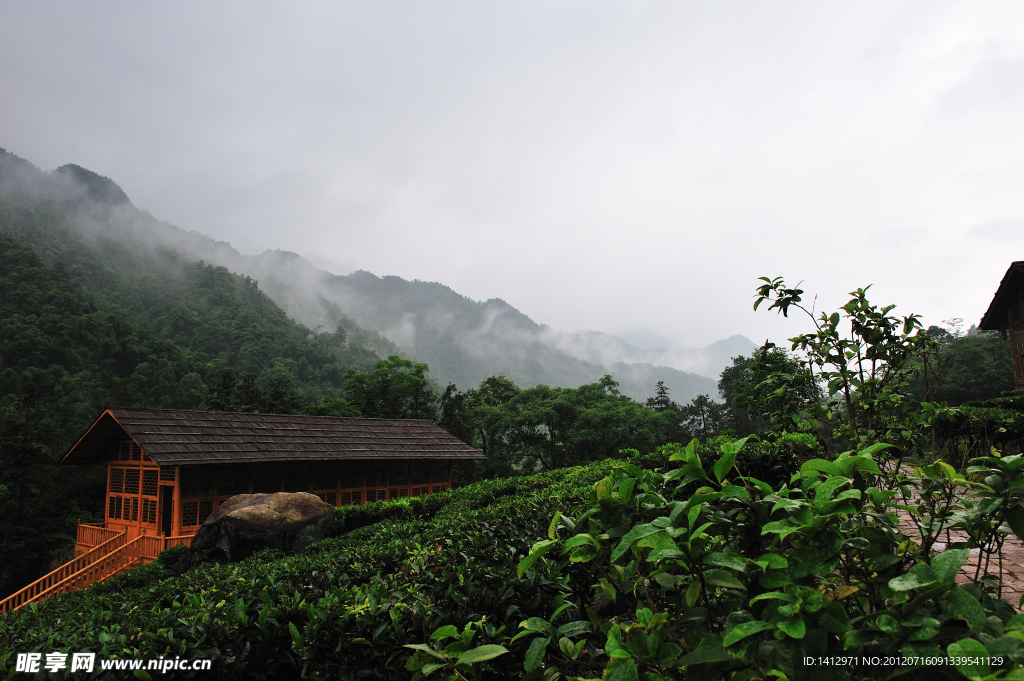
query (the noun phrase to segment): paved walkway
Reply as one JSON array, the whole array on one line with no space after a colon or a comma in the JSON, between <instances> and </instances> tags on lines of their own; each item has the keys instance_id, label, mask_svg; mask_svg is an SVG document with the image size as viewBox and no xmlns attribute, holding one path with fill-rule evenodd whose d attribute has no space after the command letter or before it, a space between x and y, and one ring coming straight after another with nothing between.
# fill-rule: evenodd
<instances>
[{"instance_id":1,"label":"paved walkway","mask_svg":"<svg viewBox=\"0 0 1024 681\"><path fill-rule=\"evenodd\" d=\"M1014 535L1008 535L1003 545L1002 554L1002 573L1003 577L1002 598L1018 611L1023 611L1020 604L1024 591L1024 542ZM957 582L962 584L973 581L977 572L980 549L970 549L969 558L958 575ZM915 525L905 511L899 511L900 529L909 537L919 540L919 536ZM998 555L993 555L989 561L988 572L994 576L999 575L1000 565ZM966 542L969 538L961 531L949 531L949 539L951 543ZM937 543L932 546L937 551L945 550L947 542ZM984 576L984 556L982 556L982 571L979 576ZM947 533L943 532L943 540Z\"/></svg>"}]
</instances>

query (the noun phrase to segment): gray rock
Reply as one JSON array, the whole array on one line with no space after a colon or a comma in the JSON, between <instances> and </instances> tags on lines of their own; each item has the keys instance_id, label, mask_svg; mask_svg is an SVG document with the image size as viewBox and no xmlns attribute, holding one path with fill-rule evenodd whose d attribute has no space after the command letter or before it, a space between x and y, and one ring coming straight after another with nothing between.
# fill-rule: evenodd
<instances>
[{"instance_id":1,"label":"gray rock","mask_svg":"<svg viewBox=\"0 0 1024 681\"><path fill-rule=\"evenodd\" d=\"M227 500L205 521L191 543L190 561L193 565L206 561L233 562L242 560L263 549L275 549L287 552L293 552L323 538L325 530L334 513L334 507L307 493L265 493L238 495Z\"/></svg>"}]
</instances>

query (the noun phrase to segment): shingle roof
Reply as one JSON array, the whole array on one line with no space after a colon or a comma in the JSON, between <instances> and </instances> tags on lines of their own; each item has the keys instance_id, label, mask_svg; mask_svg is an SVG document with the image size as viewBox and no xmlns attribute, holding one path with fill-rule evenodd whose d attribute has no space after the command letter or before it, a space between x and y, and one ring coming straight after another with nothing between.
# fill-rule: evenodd
<instances>
[{"instance_id":1,"label":"shingle roof","mask_svg":"<svg viewBox=\"0 0 1024 681\"><path fill-rule=\"evenodd\" d=\"M1003 278L989 307L978 326L982 330L1001 330L1006 328L1008 324L1008 313L1011 306L1016 304L1024 288L1024 261L1016 261L1011 264Z\"/></svg>"},{"instance_id":2,"label":"shingle roof","mask_svg":"<svg viewBox=\"0 0 1024 681\"><path fill-rule=\"evenodd\" d=\"M78 464L96 463L127 433L158 464L171 466L294 461L389 460L472 460L485 459L484 455L427 420L399 420L130 408L111 408L104 412L62 458L61 463Z\"/></svg>"}]
</instances>

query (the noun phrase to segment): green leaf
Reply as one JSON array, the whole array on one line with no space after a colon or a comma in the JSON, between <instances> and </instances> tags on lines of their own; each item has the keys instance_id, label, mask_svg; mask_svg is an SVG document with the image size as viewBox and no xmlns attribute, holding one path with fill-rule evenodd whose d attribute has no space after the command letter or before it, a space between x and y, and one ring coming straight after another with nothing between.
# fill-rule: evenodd
<instances>
[{"instance_id":1,"label":"green leaf","mask_svg":"<svg viewBox=\"0 0 1024 681\"><path fill-rule=\"evenodd\" d=\"M494 658L510 652L502 646L493 644L487 644L466 651L459 656L456 664L474 664Z\"/></svg>"},{"instance_id":2,"label":"green leaf","mask_svg":"<svg viewBox=\"0 0 1024 681\"><path fill-rule=\"evenodd\" d=\"M619 485L618 492L622 501L627 504L632 500L633 490L636 482L636 478L628 478Z\"/></svg>"},{"instance_id":3,"label":"green leaf","mask_svg":"<svg viewBox=\"0 0 1024 681\"><path fill-rule=\"evenodd\" d=\"M596 483L595 486L597 499L600 503L604 504L612 501L612 483L611 479L606 477Z\"/></svg>"},{"instance_id":4,"label":"green leaf","mask_svg":"<svg viewBox=\"0 0 1024 681\"><path fill-rule=\"evenodd\" d=\"M152 676L145 670L138 669L133 672L135 677L144 681L153 681Z\"/></svg>"},{"instance_id":5,"label":"green leaf","mask_svg":"<svg viewBox=\"0 0 1024 681\"><path fill-rule=\"evenodd\" d=\"M599 581L600 588L603 594L613 602L616 602L617 596L617 592L614 586L609 582L607 578L602 577Z\"/></svg>"},{"instance_id":6,"label":"green leaf","mask_svg":"<svg viewBox=\"0 0 1024 681\"><path fill-rule=\"evenodd\" d=\"M699 597L701 586L701 582L694 580L687 589L685 597L686 601L688 607L693 607Z\"/></svg>"},{"instance_id":7,"label":"green leaf","mask_svg":"<svg viewBox=\"0 0 1024 681\"><path fill-rule=\"evenodd\" d=\"M977 660L978 664L956 664L957 669L969 679L981 679L989 675L991 671L986 659L991 655L982 643L974 639L966 638L949 644L946 655L951 658L966 658L965 662L970 662L977 658L984 658Z\"/></svg>"},{"instance_id":8,"label":"green leaf","mask_svg":"<svg viewBox=\"0 0 1024 681\"><path fill-rule=\"evenodd\" d=\"M517 569L517 575L520 577L542 556L556 546L556 542L551 540L543 540L533 545L529 555L522 559L519 563Z\"/></svg>"},{"instance_id":9,"label":"green leaf","mask_svg":"<svg viewBox=\"0 0 1024 681\"><path fill-rule=\"evenodd\" d=\"M774 569L783 569L788 567L788 561L784 556L772 553L763 555L755 561L763 570Z\"/></svg>"},{"instance_id":10,"label":"green leaf","mask_svg":"<svg viewBox=\"0 0 1024 681\"><path fill-rule=\"evenodd\" d=\"M736 626L723 636L723 644L727 647L732 645L746 637L762 631L775 629L775 625L769 622L757 621L744 622Z\"/></svg>"},{"instance_id":11,"label":"green leaf","mask_svg":"<svg viewBox=\"0 0 1024 681\"><path fill-rule=\"evenodd\" d=\"M535 638L531 643L526 653L525 657L524 668L528 673L536 669L542 664L547 647L552 638Z\"/></svg>"},{"instance_id":12,"label":"green leaf","mask_svg":"<svg viewBox=\"0 0 1024 681\"><path fill-rule=\"evenodd\" d=\"M723 649L707 648L699 648L677 660L676 664L681 667L686 667L691 665L725 661L734 659L732 655L727 651Z\"/></svg>"},{"instance_id":13,"label":"green leaf","mask_svg":"<svg viewBox=\"0 0 1024 681\"><path fill-rule=\"evenodd\" d=\"M724 570L714 570L709 573L705 579L706 583L717 586L743 590L747 588L731 574Z\"/></svg>"},{"instance_id":14,"label":"green leaf","mask_svg":"<svg viewBox=\"0 0 1024 681\"><path fill-rule=\"evenodd\" d=\"M885 633L897 638L902 636L903 632L897 620L891 615L883 613L877 617L875 624L878 629Z\"/></svg>"},{"instance_id":15,"label":"green leaf","mask_svg":"<svg viewBox=\"0 0 1024 681\"><path fill-rule=\"evenodd\" d=\"M724 479L733 466L737 457L738 452L732 451L722 455L714 465L713 468L716 479L720 482Z\"/></svg>"},{"instance_id":16,"label":"green leaf","mask_svg":"<svg viewBox=\"0 0 1024 681\"><path fill-rule=\"evenodd\" d=\"M294 623L290 622L289 621L288 626L294 647L301 647L303 644L303 638L300 632Z\"/></svg>"},{"instance_id":17,"label":"green leaf","mask_svg":"<svg viewBox=\"0 0 1024 681\"><path fill-rule=\"evenodd\" d=\"M549 525L547 535L549 540L556 541L558 538L557 533L557 529L559 522L561 518L561 513L555 513Z\"/></svg>"},{"instance_id":18,"label":"green leaf","mask_svg":"<svg viewBox=\"0 0 1024 681\"><path fill-rule=\"evenodd\" d=\"M930 566L920 563L913 566L907 574L891 579L888 584L890 588L896 591L908 591L912 589L918 589L932 585L939 581L939 577Z\"/></svg>"},{"instance_id":19,"label":"green leaf","mask_svg":"<svg viewBox=\"0 0 1024 681\"><path fill-rule=\"evenodd\" d=\"M567 540L564 544L562 553L564 554L581 545L589 545L598 548L601 546L596 539L589 534L581 533Z\"/></svg>"},{"instance_id":20,"label":"green leaf","mask_svg":"<svg viewBox=\"0 0 1024 681\"><path fill-rule=\"evenodd\" d=\"M612 551L610 557L610 562L615 562L631 548L634 542L648 535L661 531L662 529L649 524L642 524L634 527L624 536Z\"/></svg>"},{"instance_id":21,"label":"green leaf","mask_svg":"<svg viewBox=\"0 0 1024 681\"><path fill-rule=\"evenodd\" d=\"M813 471L819 471L831 475L842 475L843 471L837 464L827 460L821 459L812 459L803 463L800 468L800 472Z\"/></svg>"},{"instance_id":22,"label":"green leaf","mask_svg":"<svg viewBox=\"0 0 1024 681\"><path fill-rule=\"evenodd\" d=\"M429 640L435 640L459 636L459 630L453 625L445 625L435 630L431 635Z\"/></svg>"},{"instance_id":23,"label":"green leaf","mask_svg":"<svg viewBox=\"0 0 1024 681\"><path fill-rule=\"evenodd\" d=\"M957 587L950 591L946 598L948 612L953 616L966 622L973 633L977 634L984 630L987 623L985 612L980 603L966 591Z\"/></svg>"},{"instance_id":24,"label":"green leaf","mask_svg":"<svg viewBox=\"0 0 1024 681\"><path fill-rule=\"evenodd\" d=\"M559 627L556 633L559 636L566 636L570 637L575 636L589 632L591 628L590 621L579 620L581 621L573 621Z\"/></svg>"},{"instance_id":25,"label":"green leaf","mask_svg":"<svg viewBox=\"0 0 1024 681\"><path fill-rule=\"evenodd\" d=\"M705 558L705 563L709 565L713 565L732 569L739 572L744 571L751 561L737 554L729 553L715 552L708 554Z\"/></svg>"},{"instance_id":26,"label":"green leaf","mask_svg":"<svg viewBox=\"0 0 1024 681\"><path fill-rule=\"evenodd\" d=\"M1007 523L1018 538L1024 539L1024 507L1017 505L1009 506L1005 511L1005 516Z\"/></svg>"},{"instance_id":27,"label":"green leaf","mask_svg":"<svg viewBox=\"0 0 1024 681\"><path fill-rule=\"evenodd\" d=\"M424 652L443 660L446 659L444 655L438 651L430 647L429 645L420 643L422 644L405 644L402 646L410 649Z\"/></svg>"},{"instance_id":28,"label":"green leaf","mask_svg":"<svg viewBox=\"0 0 1024 681\"><path fill-rule=\"evenodd\" d=\"M788 620L784 620L778 623L777 628L792 638L798 639L802 639L806 632L806 626L802 617L799 614Z\"/></svg>"},{"instance_id":29,"label":"green leaf","mask_svg":"<svg viewBox=\"0 0 1024 681\"><path fill-rule=\"evenodd\" d=\"M940 581L948 585L952 585L958 572L967 560L969 555L969 549L947 549L933 558L931 562L931 566Z\"/></svg>"},{"instance_id":30,"label":"green leaf","mask_svg":"<svg viewBox=\"0 0 1024 681\"><path fill-rule=\"evenodd\" d=\"M638 671L636 666L632 660L624 660L615 665L610 665L604 676L604 681L639 681Z\"/></svg>"}]
</instances>

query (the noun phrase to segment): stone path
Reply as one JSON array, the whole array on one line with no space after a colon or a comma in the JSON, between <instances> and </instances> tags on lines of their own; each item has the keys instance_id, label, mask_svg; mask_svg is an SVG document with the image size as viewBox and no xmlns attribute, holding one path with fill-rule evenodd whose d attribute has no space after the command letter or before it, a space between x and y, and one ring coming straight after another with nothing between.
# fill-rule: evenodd
<instances>
[{"instance_id":1,"label":"stone path","mask_svg":"<svg viewBox=\"0 0 1024 681\"><path fill-rule=\"evenodd\" d=\"M1003 545L1002 554L1002 573L1003 579L1002 598L1017 610L1023 612L1020 603L1024 593L1024 542L1014 535L1008 535ZM957 582L961 584L973 581L977 570L980 550L974 547L970 552L968 560L963 567L957 577ZM899 511L900 529L908 536L918 541L919 536L915 525L905 511ZM961 531L949 531L949 543L966 542L969 537ZM994 576L999 574L1000 567L998 555L993 555L989 561L988 572ZM937 551L945 550L947 542L937 543L932 546ZM982 556L982 570L984 570L984 555ZM943 532L943 540L947 533ZM984 576L984 571L979 576Z\"/></svg>"}]
</instances>

